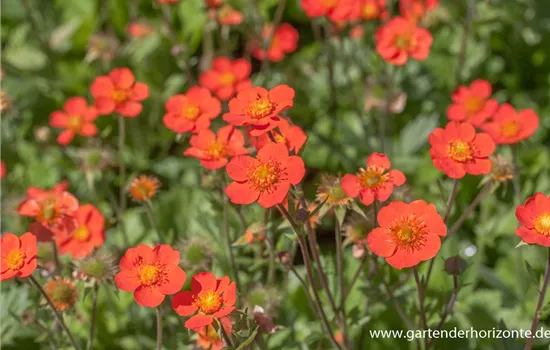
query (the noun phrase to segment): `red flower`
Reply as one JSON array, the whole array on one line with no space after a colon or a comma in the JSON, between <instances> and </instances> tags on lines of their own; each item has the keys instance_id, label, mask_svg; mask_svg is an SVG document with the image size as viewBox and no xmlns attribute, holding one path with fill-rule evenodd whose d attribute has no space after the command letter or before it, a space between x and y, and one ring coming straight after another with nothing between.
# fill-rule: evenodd
<instances>
[{"instance_id":1,"label":"red flower","mask_svg":"<svg viewBox=\"0 0 550 350\"><path fill-rule=\"evenodd\" d=\"M242 13L234 9L233 9L230 5L226 4L220 8L217 13L218 18L218 22L222 25L238 25L243 22L243 17Z\"/></svg>"},{"instance_id":2,"label":"red flower","mask_svg":"<svg viewBox=\"0 0 550 350\"><path fill-rule=\"evenodd\" d=\"M5 233L1 236L0 243L0 253L1 257L0 274L0 281L8 280L16 276L23 277L27 277L33 273L37 266L37 261L36 257L38 252L36 241L36 237L32 233L28 232L19 237L12 233Z\"/></svg>"},{"instance_id":3,"label":"red flower","mask_svg":"<svg viewBox=\"0 0 550 350\"><path fill-rule=\"evenodd\" d=\"M145 23L145 22L136 21L127 25L126 29L129 35L134 38L143 38L148 36L154 33L155 32L155 28Z\"/></svg>"},{"instance_id":4,"label":"red flower","mask_svg":"<svg viewBox=\"0 0 550 350\"><path fill-rule=\"evenodd\" d=\"M366 165L366 169L362 168L358 171L357 175L347 174L342 178L341 187L348 196L355 197L359 195L362 203L366 205L372 204L374 200L385 201L390 197L394 186L400 186L404 184L406 179L402 172L398 170L392 170L386 172L391 166L390 160L385 154L377 153L373 153L367 158Z\"/></svg>"},{"instance_id":5,"label":"red flower","mask_svg":"<svg viewBox=\"0 0 550 350\"><path fill-rule=\"evenodd\" d=\"M217 98L213 97L208 89L198 86L194 86L187 91L186 94L179 94L172 97L165 103L166 113L162 119L166 127L178 133L191 132L195 133L201 130L207 129L210 125L210 121L218 116L221 111L221 103Z\"/></svg>"},{"instance_id":6,"label":"red flower","mask_svg":"<svg viewBox=\"0 0 550 350\"><path fill-rule=\"evenodd\" d=\"M225 276L216 280L215 275L209 272L202 272L196 274L193 278L191 284L191 291L185 291L176 294L172 301L172 308L181 316L187 316L194 315L185 322L185 327L189 329L196 329L213 324L214 319L221 319L226 317L235 309L234 305L236 300L236 283L230 281L229 277Z\"/></svg>"},{"instance_id":7,"label":"red flower","mask_svg":"<svg viewBox=\"0 0 550 350\"><path fill-rule=\"evenodd\" d=\"M226 187L225 192L233 203L240 204L250 204L256 201L264 208L268 208L280 203L282 203L289 190L290 186L298 184L303 178L305 174L305 166L303 161L300 157L288 155L288 150L284 144L274 143L270 143L263 147L257 154L257 158L253 158L249 156L238 156L234 158L228 163L226 167L229 177L235 181Z\"/></svg>"},{"instance_id":8,"label":"red flower","mask_svg":"<svg viewBox=\"0 0 550 350\"><path fill-rule=\"evenodd\" d=\"M200 131L197 135L192 136L190 142L191 147L184 152L184 155L194 157L200 160L202 166L210 170L218 169L224 167L228 161L229 157L248 154L248 150L244 146L244 138L242 132L229 125L219 129L216 134L209 129Z\"/></svg>"},{"instance_id":9,"label":"red flower","mask_svg":"<svg viewBox=\"0 0 550 350\"><path fill-rule=\"evenodd\" d=\"M376 219L380 227L372 230L367 237L368 248L375 254L386 258L386 262L397 269L415 266L420 262L433 258L438 252L441 245L440 236L446 236L446 226L434 205L418 199L408 204L396 200L380 210Z\"/></svg>"},{"instance_id":10,"label":"red flower","mask_svg":"<svg viewBox=\"0 0 550 350\"><path fill-rule=\"evenodd\" d=\"M199 79L201 85L207 88L221 100L225 101L232 97L235 93L251 87L251 82L249 77L251 72L251 64L246 60L241 58L233 61L226 57L219 57L213 61L211 70L201 74Z\"/></svg>"},{"instance_id":11,"label":"red flower","mask_svg":"<svg viewBox=\"0 0 550 350\"><path fill-rule=\"evenodd\" d=\"M68 145L77 133L78 134L87 137L93 136L98 132L94 121L98 116L98 112L94 106L89 107L86 101L83 97L72 97L66 101L63 107L64 111L54 111L50 116L50 124L52 127L66 129L57 137L57 142L62 145Z\"/></svg>"},{"instance_id":12,"label":"red flower","mask_svg":"<svg viewBox=\"0 0 550 350\"><path fill-rule=\"evenodd\" d=\"M388 18L388 12L386 8L386 0L359 0L355 1L350 17L355 20L365 20L369 21L371 20L380 19L384 20Z\"/></svg>"},{"instance_id":13,"label":"red flower","mask_svg":"<svg viewBox=\"0 0 550 350\"><path fill-rule=\"evenodd\" d=\"M223 119L231 125L240 126L251 126L250 134L253 136L258 136L271 130L278 126L282 119L278 115L285 110L293 106L294 90L287 85L279 85L268 91L260 87L253 87L245 90L238 93L237 96L229 101L229 112L223 115Z\"/></svg>"},{"instance_id":14,"label":"red flower","mask_svg":"<svg viewBox=\"0 0 550 350\"><path fill-rule=\"evenodd\" d=\"M307 137L304 131L298 126L292 125L284 118L280 118L280 121L277 127L279 129L279 133L272 130L271 132L277 143L282 143L286 145L289 150L295 154L297 154L303 146L307 140ZM250 135L249 140L250 144L254 146L258 151L267 144L272 142L268 134L265 133L257 137L255 137Z\"/></svg>"},{"instance_id":15,"label":"red flower","mask_svg":"<svg viewBox=\"0 0 550 350\"><path fill-rule=\"evenodd\" d=\"M206 4L208 8L216 8L222 5L223 4L223 0L205 0Z\"/></svg>"},{"instance_id":16,"label":"red flower","mask_svg":"<svg viewBox=\"0 0 550 350\"><path fill-rule=\"evenodd\" d=\"M496 144L513 144L525 140L534 134L539 125L539 118L532 109L525 109L518 112L509 104L502 104L493 116L491 121L481 126L481 129L492 137Z\"/></svg>"},{"instance_id":17,"label":"red flower","mask_svg":"<svg viewBox=\"0 0 550 350\"><path fill-rule=\"evenodd\" d=\"M283 23L276 28L271 40L271 44L267 51L267 59L274 62L279 62L284 58L285 54L290 53L296 50L299 37L298 31L291 25L287 23ZM256 40L251 42L251 50L252 54L256 59L263 60L266 58L266 53L260 40ZM273 26L267 23L262 30L262 39L267 41L273 30Z\"/></svg>"},{"instance_id":18,"label":"red flower","mask_svg":"<svg viewBox=\"0 0 550 350\"><path fill-rule=\"evenodd\" d=\"M539 192L527 199L524 205L519 205L516 209L516 216L518 220L522 225L516 229L516 233L524 242L531 244L536 244L548 247L550 247L550 198Z\"/></svg>"},{"instance_id":19,"label":"red flower","mask_svg":"<svg viewBox=\"0 0 550 350\"><path fill-rule=\"evenodd\" d=\"M139 102L149 97L149 90L147 85L140 82L136 82L133 74L129 68L115 68L106 76L100 76L95 79L90 88L92 96L95 98L95 105L100 115L106 115L115 112L125 117L136 117L142 110L142 104Z\"/></svg>"},{"instance_id":20,"label":"red flower","mask_svg":"<svg viewBox=\"0 0 550 350\"><path fill-rule=\"evenodd\" d=\"M394 17L385 24L378 28L375 35L377 52L388 62L397 65L404 65L409 58L409 56L417 60L425 60L428 56L433 39L431 33L424 28L418 27L413 23L402 17Z\"/></svg>"},{"instance_id":21,"label":"red flower","mask_svg":"<svg viewBox=\"0 0 550 350\"><path fill-rule=\"evenodd\" d=\"M105 239L104 225L105 219L99 210L90 204L86 204L79 207L75 214L76 223L76 227L70 231L65 231L56 235L56 243L61 254L71 254L73 259L79 259L90 255L94 248L98 248L104 243Z\"/></svg>"},{"instance_id":22,"label":"red flower","mask_svg":"<svg viewBox=\"0 0 550 350\"><path fill-rule=\"evenodd\" d=\"M307 16L311 18L315 18L319 17L326 16L333 21L338 21L342 20L347 19L352 9L355 0L301 0L301 5L305 12Z\"/></svg>"},{"instance_id":23,"label":"red flower","mask_svg":"<svg viewBox=\"0 0 550 350\"><path fill-rule=\"evenodd\" d=\"M434 9L439 6L439 0L400 0L400 12L402 16L412 21L416 22L428 12Z\"/></svg>"},{"instance_id":24,"label":"red flower","mask_svg":"<svg viewBox=\"0 0 550 350\"><path fill-rule=\"evenodd\" d=\"M200 328L196 331L199 336L196 343L199 349L210 350L219 350L224 349L227 345L222 337L220 337L217 331L212 325L208 325L208 326ZM228 317L224 317L220 319L220 321L227 335L232 333L232 326L231 321Z\"/></svg>"},{"instance_id":25,"label":"red flower","mask_svg":"<svg viewBox=\"0 0 550 350\"><path fill-rule=\"evenodd\" d=\"M434 166L451 178L456 179L464 177L466 173L473 175L477 175L488 174L491 170L491 162L488 157L495 151L495 145L489 134L481 133L476 134L474 127L468 123L463 123L449 122L445 129L439 128L435 129L429 136L429 142L431 146L430 153Z\"/></svg>"},{"instance_id":26,"label":"red flower","mask_svg":"<svg viewBox=\"0 0 550 350\"><path fill-rule=\"evenodd\" d=\"M491 86L489 82L484 80L478 79L471 83L470 87L462 86L458 87L452 96L453 104L448 107L447 114L449 120L461 122L465 121L470 123L479 128L484 122L494 114L498 106L497 100L489 98L492 92Z\"/></svg>"},{"instance_id":27,"label":"red flower","mask_svg":"<svg viewBox=\"0 0 550 350\"><path fill-rule=\"evenodd\" d=\"M142 244L134 248L129 248L120 261L120 271L115 277L115 283L119 289L129 292L133 292L134 298L137 303L143 306L152 307L156 307L162 303L166 295L174 294L181 290L184 284L186 277L185 272L178 266L180 259L180 253L169 246L165 244L156 246L155 248Z\"/></svg>"}]
</instances>

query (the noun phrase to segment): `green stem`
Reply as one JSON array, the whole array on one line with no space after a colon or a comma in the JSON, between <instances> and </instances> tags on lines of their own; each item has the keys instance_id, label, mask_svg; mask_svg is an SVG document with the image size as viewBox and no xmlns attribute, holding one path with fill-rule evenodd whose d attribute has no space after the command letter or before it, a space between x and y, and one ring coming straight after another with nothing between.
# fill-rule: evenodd
<instances>
[{"instance_id":1,"label":"green stem","mask_svg":"<svg viewBox=\"0 0 550 350\"><path fill-rule=\"evenodd\" d=\"M156 309L156 314L157 322L156 327L157 325L157 339L156 348L157 350L161 350L162 348L163 337L162 318L162 314L161 305L159 305Z\"/></svg>"},{"instance_id":2,"label":"green stem","mask_svg":"<svg viewBox=\"0 0 550 350\"><path fill-rule=\"evenodd\" d=\"M340 306L340 326L344 341L344 342L349 348L349 343L348 334L346 314L345 301L345 290L344 267L343 249L342 240L342 234L340 224L337 218L336 220L335 227L336 262L337 268L338 290L339 288L340 300L339 304Z\"/></svg>"},{"instance_id":3,"label":"green stem","mask_svg":"<svg viewBox=\"0 0 550 350\"><path fill-rule=\"evenodd\" d=\"M94 283L93 290L92 311L91 315L90 326L88 341L87 347L86 348L87 350L91 350L93 346L93 342L95 333L95 327L97 311L97 306L99 290L99 285L97 281Z\"/></svg>"},{"instance_id":4,"label":"green stem","mask_svg":"<svg viewBox=\"0 0 550 350\"><path fill-rule=\"evenodd\" d=\"M267 52L269 49L272 43L275 31L281 21L283 15L287 0L280 0L275 14L274 20L272 24L272 31L266 41L265 39L264 46L265 56L262 62L261 67L261 72L265 79L265 74L269 72L269 60L267 56Z\"/></svg>"},{"instance_id":5,"label":"green stem","mask_svg":"<svg viewBox=\"0 0 550 350\"><path fill-rule=\"evenodd\" d=\"M220 192L222 196L223 200L223 231L226 241L227 248L228 250L231 268L232 269L236 284L238 289L243 288L240 284L238 271L233 251L232 245L232 241L229 230L228 212L229 210L229 201L227 196L224 192L225 184L225 174L221 173L222 181L222 187Z\"/></svg>"},{"instance_id":6,"label":"green stem","mask_svg":"<svg viewBox=\"0 0 550 350\"><path fill-rule=\"evenodd\" d=\"M152 204L148 198L144 203L144 205L150 224L152 228L155 232L158 238L159 242L159 244L163 244L164 240L156 224L154 217L152 208Z\"/></svg>"},{"instance_id":7,"label":"green stem","mask_svg":"<svg viewBox=\"0 0 550 350\"><path fill-rule=\"evenodd\" d=\"M541 313L542 306L544 302L546 292L550 278L550 247L548 250L548 258L546 266L546 269L543 282L540 290L539 297L536 308L531 327L530 332L531 336L527 338L525 350L531 350L533 338L536 332L536 330Z\"/></svg>"},{"instance_id":8,"label":"green stem","mask_svg":"<svg viewBox=\"0 0 550 350\"><path fill-rule=\"evenodd\" d=\"M123 116L119 115L118 117L119 131L118 147L119 155L119 182L120 186L119 193L119 216L122 217L124 213L126 206L126 190L125 186L126 182L126 170L124 158L125 137L126 135L125 124L125 120Z\"/></svg>"},{"instance_id":9,"label":"green stem","mask_svg":"<svg viewBox=\"0 0 550 350\"><path fill-rule=\"evenodd\" d=\"M414 266L413 271L417 289L417 293L419 306L420 316L420 326L423 331L427 328L427 322L424 304L424 294L423 285L420 279L417 268L418 267ZM424 338L425 347L427 348L427 344L428 338Z\"/></svg>"},{"instance_id":10,"label":"green stem","mask_svg":"<svg viewBox=\"0 0 550 350\"><path fill-rule=\"evenodd\" d=\"M275 254L275 243L273 237L273 232L268 227L272 213L271 209L264 209L264 225L266 232L266 238L269 245L269 252L268 250L269 258L269 262L267 282L268 285L273 285L275 276L276 259Z\"/></svg>"}]
</instances>

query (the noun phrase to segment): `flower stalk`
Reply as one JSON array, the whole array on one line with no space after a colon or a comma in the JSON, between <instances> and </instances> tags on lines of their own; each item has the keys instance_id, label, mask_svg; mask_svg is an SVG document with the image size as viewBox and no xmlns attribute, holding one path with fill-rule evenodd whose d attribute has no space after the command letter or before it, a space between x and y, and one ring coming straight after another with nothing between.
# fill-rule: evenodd
<instances>
[{"instance_id":1,"label":"flower stalk","mask_svg":"<svg viewBox=\"0 0 550 350\"><path fill-rule=\"evenodd\" d=\"M542 284L540 291L538 300L533 319L532 324L530 329L531 337L527 338L526 344L525 346L525 350L531 350L534 337L540 317L548 285L550 278L550 247L548 250L548 256L544 278Z\"/></svg>"}]
</instances>

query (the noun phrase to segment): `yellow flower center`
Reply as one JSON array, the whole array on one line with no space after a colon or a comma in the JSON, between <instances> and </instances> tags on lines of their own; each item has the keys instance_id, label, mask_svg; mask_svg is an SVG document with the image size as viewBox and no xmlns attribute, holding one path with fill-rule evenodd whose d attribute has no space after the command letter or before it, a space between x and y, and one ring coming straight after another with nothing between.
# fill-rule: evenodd
<instances>
[{"instance_id":1,"label":"yellow flower center","mask_svg":"<svg viewBox=\"0 0 550 350\"><path fill-rule=\"evenodd\" d=\"M129 91L125 90L117 90L113 91L111 98L116 102L114 103L120 104L129 100L131 95Z\"/></svg>"},{"instance_id":2,"label":"yellow flower center","mask_svg":"<svg viewBox=\"0 0 550 350\"><path fill-rule=\"evenodd\" d=\"M362 168L358 171L360 172L356 175L359 177L362 187L370 188L373 189L384 184L388 179L389 176L386 174L384 174L384 169L374 166L369 166L366 170Z\"/></svg>"},{"instance_id":3,"label":"yellow flower center","mask_svg":"<svg viewBox=\"0 0 550 350\"><path fill-rule=\"evenodd\" d=\"M219 80L222 85L232 85L234 84L236 80L236 76L233 73L230 72L222 74Z\"/></svg>"},{"instance_id":4,"label":"yellow flower center","mask_svg":"<svg viewBox=\"0 0 550 350\"><path fill-rule=\"evenodd\" d=\"M7 255L6 260L8 268L14 271L19 270L24 266L26 255L24 252L18 249L14 249Z\"/></svg>"},{"instance_id":5,"label":"yellow flower center","mask_svg":"<svg viewBox=\"0 0 550 350\"><path fill-rule=\"evenodd\" d=\"M75 130L79 130L82 124L82 117L79 115L70 115L68 121L68 126L67 124L68 129Z\"/></svg>"},{"instance_id":6,"label":"yellow flower center","mask_svg":"<svg viewBox=\"0 0 550 350\"><path fill-rule=\"evenodd\" d=\"M261 119L270 115L275 109L275 104L268 99L257 99L249 105L249 106L245 108L244 112L250 117L254 119Z\"/></svg>"},{"instance_id":7,"label":"yellow flower center","mask_svg":"<svg viewBox=\"0 0 550 350\"><path fill-rule=\"evenodd\" d=\"M226 154L226 146L225 144L218 141L213 141L210 145L207 151L208 156L213 159L217 159L225 156Z\"/></svg>"},{"instance_id":8,"label":"yellow flower center","mask_svg":"<svg viewBox=\"0 0 550 350\"><path fill-rule=\"evenodd\" d=\"M470 162L474 159L472 146L468 143L461 140L456 140L450 142L447 148L447 153L449 157L453 160L457 162L464 163Z\"/></svg>"},{"instance_id":9,"label":"yellow flower center","mask_svg":"<svg viewBox=\"0 0 550 350\"><path fill-rule=\"evenodd\" d=\"M550 236L550 213L546 213L541 215L535 220L534 228L537 233L541 235L548 236Z\"/></svg>"},{"instance_id":10,"label":"yellow flower center","mask_svg":"<svg viewBox=\"0 0 550 350\"><path fill-rule=\"evenodd\" d=\"M142 286L150 286L155 284L158 283L161 278L162 274L162 270L159 266L155 265L146 265L141 268L139 272L139 276L141 281Z\"/></svg>"},{"instance_id":11,"label":"yellow flower center","mask_svg":"<svg viewBox=\"0 0 550 350\"><path fill-rule=\"evenodd\" d=\"M274 137L276 142L279 143L286 143L287 140L286 139L283 135L276 133L275 133Z\"/></svg>"},{"instance_id":12,"label":"yellow flower center","mask_svg":"<svg viewBox=\"0 0 550 350\"><path fill-rule=\"evenodd\" d=\"M195 298L194 303L199 309L202 313L207 314L211 314L217 312L222 306L222 299L220 295L213 290L204 291L199 293Z\"/></svg>"},{"instance_id":13,"label":"yellow flower center","mask_svg":"<svg viewBox=\"0 0 550 350\"><path fill-rule=\"evenodd\" d=\"M402 249L406 249L412 251L420 249L424 244L424 237L426 233L425 230L426 226L423 220L419 217L413 214L409 215L403 216L395 220L390 227L390 230L393 234L395 243Z\"/></svg>"},{"instance_id":14,"label":"yellow flower center","mask_svg":"<svg viewBox=\"0 0 550 350\"><path fill-rule=\"evenodd\" d=\"M38 215L37 220L51 225L55 224L61 216L61 213L59 209L56 205L56 201L54 196L50 196L39 203L40 210Z\"/></svg>"},{"instance_id":15,"label":"yellow flower center","mask_svg":"<svg viewBox=\"0 0 550 350\"><path fill-rule=\"evenodd\" d=\"M371 3L369 3L365 5L362 10L363 18L367 20L371 20L377 18L378 16L378 7L375 5Z\"/></svg>"},{"instance_id":16,"label":"yellow flower center","mask_svg":"<svg viewBox=\"0 0 550 350\"><path fill-rule=\"evenodd\" d=\"M509 121L511 122L504 123L501 128L501 135L506 138L514 137L515 136L519 133L520 129L520 124L515 121Z\"/></svg>"},{"instance_id":17,"label":"yellow flower center","mask_svg":"<svg viewBox=\"0 0 550 350\"><path fill-rule=\"evenodd\" d=\"M479 112L480 112L484 105L485 101L481 98L473 96L473 97L468 98L465 102L464 106L467 116L470 116Z\"/></svg>"},{"instance_id":18,"label":"yellow flower center","mask_svg":"<svg viewBox=\"0 0 550 350\"><path fill-rule=\"evenodd\" d=\"M273 160L269 160L268 162L260 164L256 167L251 167L247 169L247 173L249 180L253 187L260 191L271 191L276 184L281 180L282 170L279 162Z\"/></svg>"},{"instance_id":19,"label":"yellow flower center","mask_svg":"<svg viewBox=\"0 0 550 350\"><path fill-rule=\"evenodd\" d=\"M408 50L411 46L411 39L409 35L398 35L395 39L395 46L398 48L402 50Z\"/></svg>"},{"instance_id":20,"label":"yellow flower center","mask_svg":"<svg viewBox=\"0 0 550 350\"><path fill-rule=\"evenodd\" d=\"M87 241L90 237L91 235L89 231L86 226L83 225L77 228L73 235L73 236L76 240L83 241Z\"/></svg>"},{"instance_id":21,"label":"yellow flower center","mask_svg":"<svg viewBox=\"0 0 550 350\"><path fill-rule=\"evenodd\" d=\"M191 120L195 120L199 115L200 113L200 109L195 105L192 105L185 107L182 112L184 118Z\"/></svg>"}]
</instances>

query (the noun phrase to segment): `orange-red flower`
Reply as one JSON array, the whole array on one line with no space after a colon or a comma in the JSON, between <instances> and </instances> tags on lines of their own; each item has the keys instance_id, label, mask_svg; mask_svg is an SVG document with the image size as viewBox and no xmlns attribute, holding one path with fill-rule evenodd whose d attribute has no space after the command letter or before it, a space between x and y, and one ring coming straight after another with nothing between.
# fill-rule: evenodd
<instances>
[{"instance_id":1,"label":"orange-red flower","mask_svg":"<svg viewBox=\"0 0 550 350\"><path fill-rule=\"evenodd\" d=\"M513 144L525 140L534 134L539 125L539 118L532 109L525 109L518 112L509 104L505 103L499 107L493 116L491 121L481 126L481 129L492 137L496 144Z\"/></svg>"},{"instance_id":2,"label":"orange-red flower","mask_svg":"<svg viewBox=\"0 0 550 350\"><path fill-rule=\"evenodd\" d=\"M73 259L79 259L90 255L94 248L98 248L104 243L105 239L104 225L105 221L104 217L99 210L90 204L86 204L79 207L75 214L76 226L73 230L60 233L56 236L56 243L61 254L71 254Z\"/></svg>"},{"instance_id":3,"label":"orange-red flower","mask_svg":"<svg viewBox=\"0 0 550 350\"><path fill-rule=\"evenodd\" d=\"M276 28L272 38L270 47L267 50L267 55L260 40L256 40L251 43L251 50L252 54L256 59L263 60L267 57L267 59L274 62L278 62L282 60L286 54L293 52L296 50L299 37L299 33L293 26L288 23L283 23ZM273 31L273 27L270 23L264 26L262 33L262 39L267 40Z\"/></svg>"},{"instance_id":4,"label":"orange-red flower","mask_svg":"<svg viewBox=\"0 0 550 350\"><path fill-rule=\"evenodd\" d=\"M307 16L311 18L315 18L319 17L326 16L333 21L338 21L342 20L347 19L351 11L354 4L355 0L301 0L301 5Z\"/></svg>"},{"instance_id":5,"label":"orange-red flower","mask_svg":"<svg viewBox=\"0 0 550 350\"><path fill-rule=\"evenodd\" d=\"M380 210L377 217L379 227L372 230L367 237L367 243L369 248L374 254L386 258L386 262L395 268L400 269L414 266L423 261L433 258L438 252L441 245L440 236L446 236L446 226L434 205L418 199L408 204L396 200Z\"/></svg>"},{"instance_id":6,"label":"orange-red flower","mask_svg":"<svg viewBox=\"0 0 550 350\"><path fill-rule=\"evenodd\" d=\"M218 22L222 25L239 25L243 20L243 14L235 9L233 9L230 5L226 4L217 10L217 14Z\"/></svg>"},{"instance_id":7,"label":"orange-red flower","mask_svg":"<svg viewBox=\"0 0 550 350\"><path fill-rule=\"evenodd\" d=\"M67 100L64 105L62 111L54 111L50 116L50 124L52 127L66 129L57 137L57 142L62 145L66 145L70 143L76 134L87 137L93 136L98 132L94 121L98 116L97 109L93 106L89 106L83 97L72 97Z\"/></svg>"},{"instance_id":8,"label":"orange-red flower","mask_svg":"<svg viewBox=\"0 0 550 350\"><path fill-rule=\"evenodd\" d=\"M428 56L433 39L431 33L424 28L416 26L415 24L402 17L394 17L385 24L378 28L375 35L377 52L388 62L397 65L404 65L410 57L419 60L425 60Z\"/></svg>"},{"instance_id":9,"label":"orange-red flower","mask_svg":"<svg viewBox=\"0 0 550 350\"><path fill-rule=\"evenodd\" d=\"M351 19L358 20L366 20L368 21L378 19L384 20L388 18L388 12L386 6L386 0L359 0L354 2L353 8L350 15Z\"/></svg>"},{"instance_id":10,"label":"orange-red flower","mask_svg":"<svg viewBox=\"0 0 550 350\"><path fill-rule=\"evenodd\" d=\"M208 8L216 8L222 5L224 1L222 0L205 0L205 2Z\"/></svg>"},{"instance_id":11,"label":"orange-red flower","mask_svg":"<svg viewBox=\"0 0 550 350\"><path fill-rule=\"evenodd\" d=\"M52 302L56 310L63 311L72 308L75 304L77 300L78 296L78 292L75 281L68 278L58 276L50 280L44 285L44 289L49 298Z\"/></svg>"},{"instance_id":12,"label":"orange-red flower","mask_svg":"<svg viewBox=\"0 0 550 350\"><path fill-rule=\"evenodd\" d=\"M268 208L278 204L282 203L289 190L291 185L296 185L302 180L305 174L305 166L303 161L299 156L288 156L288 150L284 144L274 143L270 143L263 147L257 154L257 158L253 158L249 156L239 156L235 157L228 163L226 167L229 177L235 181L225 187L225 192L232 202L238 204L250 204L256 201L264 208Z\"/></svg>"},{"instance_id":13,"label":"orange-red flower","mask_svg":"<svg viewBox=\"0 0 550 350\"><path fill-rule=\"evenodd\" d=\"M360 168L356 175L351 174L347 174L342 178L341 187L348 196L353 197L359 196L362 203L366 205L372 204L374 200L385 201L390 197L394 186L400 186L404 184L406 179L403 173L398 170L389 170L391 166L391 162L385 154L379 153L373 153L367 158L366 165L366 169Z\"/></svg>"},{"instance_id":14,"label":"orange-red flower","mask_svg":"<svg viewBox=\"0 0 550 350\"><path fill-rule=\"evenodd\" d=\"M235 309L236 293L236 283L230 281L229 277L225 276L216 280L215 275L209 272L202 272L194 275L191 284L191 291L185 291L176 294L172 301L172 308L181 316L194 315L185 322L185 327L189 329L196 329L210 325L214 322L214 319L221 319L226 317Z\"/></svg>"},{"instance_id":15,"label":"orange-red flower","mask_svg":"<svg viewBox=\"0 0 550 350\"><path fill-rule=\"evenodd\" d=\"M251 64L246 60L241 58L232 61L226 57L218 57L213 61L211 70L201 74L199 79L201 85L207 88L221 100L223 101L227 100L233 96L238 92L251 87L252 85L249 77L251 72Z\"/></svg>"},{"instance_id":16,"label":"orange-red flower","mask_svg":"<svg viewBox=\"0 0 550 350\"><path fill-rule=\"evenodd\" d=\"M210 125L210 121L218 116L221 111L221 103L217 98L213 97L208 89L198 86L194 86L188 90L185 94L179 94L172 97L165 103L166 113L162 119L166 127L178 133L190 132L195 133L201 130L207 129Z\"/></svg>"},{"instance_id":17,"label":"orange-red flower","mask_svg":"<svg viewBox=\"0 0 550 350\"><path fill-rule=\"evenodd\" d=\"M153 198L156 194L161 185L160 181L156 177L152 176L140 175L130 182L129 192L130 196L133 200L137 202L141 202L148 201Z\"/></svg>"},{"instance_id":18,"label":"orange-red flower","mask_svg":"<svg viewBox=\"0 0 550 350\"><path fill-rule=\"evenodd\" d=\"M240 126L251 126L250 135L254 136L258 136L271 130L278 126L282 119L278 115L285 110L293 106L293 100L295 93L293 89L287 85L279 85L268 91L260 87L253 87L239 92L236 97L229 101L229 112L223 115L223 119L231 125Z\"/></svg>"},{"instance_id":19,"label":"orange-red flower","mask_svg":"<svg viewBox=\"0 0 550 350\"><path fill-rule=\"evenodd\" d=\"M184 155L194 157L200 160L202 166L210 170L218 169L224 167L227 163L229 157L248 154L248 150L244 146L244 137L241 131L230 125L219 128L216 134L211 130L201 130L198 134L193 136L190 141L190 146L184 153Z\"/></svg>"},{"instance_id":20,"label":"orange-red flower","mask_svg":"<svg viewBox=\"0 0 550 350\"><path fill-rule=\"evenodd\" d=\"M536 244L548 247L550 247L550 196L546 196L540 192L527 199L524 205L519 205L516 209L516 217L522 226L521 226L516 229L516 233L524 242L531 244Z\"/></svg>"},{"instance_id":21,"label":"orange-red flower","mask_svg":"<svg viewBox=\"0 0 550 350\"><path fill-rule=\"evenodd\" d=\"M164 243L153 248L144 244L140 244L135 248L129 248L120 261L120 271L115 277L115 283L119 289L129 292L133 292L134 298L137 303L143 306L152 307L156 307L162 303L166 295L174 294L180 291L184 284L186 277L185 272L179 267L180 253Z\"/></svg>"},{"instance_id":22,"label":"orange-red flower","mask_svg":"<svg viewBox=\"0 0 550 350\"><path fill-rule=\"evenodd\" d=\"M37 261L36 257L38 252L36 238L32 233L28 232L19 237L12 233L5 233L1 236L0 243L0 253L1 257L0 274L0 281L8 280L16 276L25 277L31 275L37 266Z\"/></svg>"},{"instance_id":23,"label":"orange-red flower","mask_svg":"<svg viewBox=\"0 0 550 350\"><path fill-rule=\"evenodd\" d=\"M472 124L476 127L480 127L484 122L494 114L498 106L498 102L494 99L490 98L492 91L490 83L484 80L479 79L472 82L470 86L460 86L452 95L453 104L448 107L447 114L449 120L454 121L462 122L466 121Z\"/></svg>"},{"instance_id":24,"label":"orange-red flower","mask_svg":"<svg viewBox=\"0 0 550 350\"><path fill-rule=\"evenodd\" d=\"M224 349L227 345L222 337L221 338L216 330L212 325L208 325L208 326L200 328L196 331L198 334L198 338L196 344L199 349L208 350L219 350ZM224 317L220 319L220 321L227 335L232 333L232 325L231 321L228 317Z\"/></svg>"},{"instance_id":25,"label":"orange-red flower","mask_svg":"<svg viewBox=\"0 0 550 350\"><path fill-rule=\"evenodd\" d=\"M430 153L434 166L451 178L456 179L464 177L466 173L473 175L477 175L488 174L491 170L491 162L488 157L495 151L495 144L489 135L484 133L477 133L472 125L468 123L449 122L445 129L439 128L435 129L429 136L429 142L431 146Z\"/></svg>"},{"instance_id":26,"label":"orange-red flower","mask_svg":"<svg viewBox=\"0 0 550 350\"><path fill-rule=\"evenodd\" d=\"M297 154L303 146L307 140L307 137L304 131L298 126L290 124L288 120L281 118L277 127L279 132L272 130L271 133L276 142L285 144L289 150L295 154ZM249 142L258 150L262 148L267 144L272 142L270 136L266 133L256 137L249 135Z\"/></svg>"},{"instance_id":27,"label":"orange-red flower","mask_svg":"<svg viewBox=\"0 0 550 350\"><path fill-rule=\"evenodd\" d=\"M129 35L134 38L143 38L148 36L154 33L156 29L152 26L147 24L147 23L139 21L135 21L127 25L126 29Z\"/></svg>"},{"instance_id":28,"label":"orange-red flower","mask_svg":"<svg viewBox=\"0 0 550 350\"><path fill-rule=\"evenodd\" d=\"M149 95L149 90L147 85L143 83L134 81L136 80L131 70L127 68L115 68L106 76L100 76L95 79L90 88L92 96L95 98L95 105L100 115L106 115L115 112L125 117L135 117L141 113L143 107L140 102L146 99Z\"/></svg>"},{"instance_id":29,"label":"orange-red flower","mask_svg":"<svg viewBox=\"0 0 550 350\"><path fill-rule=\"evenodd\" d=\"M439 0L400 0L400 12L402 16L414 22L416 22L426 14L427 12L432 10L439 6Z\"/></svg>"}]
</instances>

